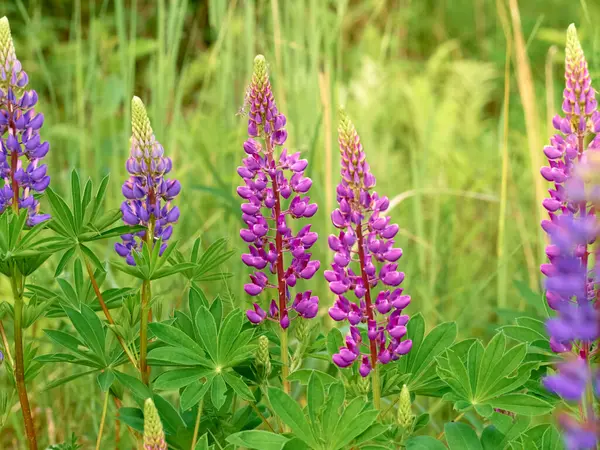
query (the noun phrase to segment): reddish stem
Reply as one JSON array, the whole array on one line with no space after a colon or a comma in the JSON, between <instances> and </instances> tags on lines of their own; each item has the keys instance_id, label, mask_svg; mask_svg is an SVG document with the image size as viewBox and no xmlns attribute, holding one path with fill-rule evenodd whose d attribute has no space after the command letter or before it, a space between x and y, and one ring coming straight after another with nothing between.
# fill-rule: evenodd
<instances>
[{"instance_id":1,"label":"reddish stem","mask_svg":"<svg viewBox=\"0 0 600 450\"><path fill-rule=\"evenodd\" d=\"M371 296L370 286L367 274L365 270L365 263L364 240L362 229L362 224L356 225L356 233L358 241L358 249L361 273L363 284L366 290L365 297L367 313L368 318L370 321L374 320ZM370 340L370 352L372 368L375 369L377 361L377 349L375 340Z\"/></svg>"},{"instance_id":2,"label":"reddish stem","mask_svg":"<svg viewBox=\"0 0 600 450\"><path fill-rule=\"evenodd\" d=\"M279 218L281 214L281 204L280 193L277 180L277 173L271 176L273 191L273 195L275 200L274 211L274 216L276 227L275 243L277 255L276 269L278 284L278 297L279 315L280 325L284 313L287 309L286 283L284 273L283 242L283 235L277 230L279 223ZM281 347L284 391L289 393L290 387L287 378L288 367L287 366L287 340L283 335L288 330L282 330L282 338ZM265 137L266 149L266 153L269 163L275 164L273 154L273 149L269 137Z\"/></svg>"}]
</instances>

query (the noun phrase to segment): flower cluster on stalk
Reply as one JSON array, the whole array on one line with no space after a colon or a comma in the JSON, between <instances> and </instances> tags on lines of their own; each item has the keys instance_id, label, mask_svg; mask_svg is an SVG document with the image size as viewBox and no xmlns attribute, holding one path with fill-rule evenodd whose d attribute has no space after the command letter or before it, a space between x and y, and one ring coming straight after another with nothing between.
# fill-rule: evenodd
<instances>
[{"instance_id":1,"label":"flower cluster on stalk","mask_svg":"<svg viewBox=\"0 0 600 450\"><path fill-rule=\"evenodd\" d=\"M385 213L389 206L388 198L371 191L375 185L375 178L371 172L356 129L343 110L339 130L339 141L341 157L341 181L337 188L337 199L340 205L331 215L333 225L340 230L337 235L331 235L328 240L329 246L335 254L331 269L324 272L330 288L337 297L334 306L329 309L330 316L337 321L348 320L351 332L346 336L345 344L333 358L334 363L340 367L349 367L357 360L361 362L359 372L364 378L370 373L376 363L386 364L409 352L413 341L405 339L409 316L402 313L412 299L398 286L404 281L404 273L399 271L397 262L402 255L402 250L394 246L394 238L398 232L398 225L390 223L390 218ZM369 352L362 352L363 339L358 326L362 323L366 324ZM376 296L374 291L376 287L381 287ZM351 293L356 299L349 299Z\"/></svg>"},{"instance_id":2,"label":"flower cluster on stalk","mask_svg":"<svg viewBox=\"0 0 600 450\"><path fill-rule=\"evenodd\" d=\"M164 156L164 150L161 144L156 140L144 105L139 97L134 97L132 101L132 123L131 154L125 165L130 176L122 186L122 193L126 200L120 205L124 223L131 226L140 225L144 226L145 230L121 236L124 242L115 244L115 251L126 260L129 265L136 265L132 252L141 250L144 241L152 245L156 241L161 240L160 255L165 249L173 231L172 224L178 221L180 213L178 206L172 206L172 200L180 193L181 187L179 180L164 178L172 170L172 162L170 158Z\"/></svg>"},{"instance_id":3,"label":"flower cluster on stalk","mask_svg":"<svg viewBox=\"0 0 600 450\"><path fill-rule=\"evenodd\" d=\"M594 395L598 396L600 388L598 377L600 373L593 363L593 354L598 351L598 340L600 336L600 314L598 310L598 265L591 267L591 255L595 245L596 261L600 255L600 247L597 241L600 229L595 212L600 204L600 178L597 174L600 166L600 115L587 64L573 24L567 31L565 86L562 109L565 117L557 115L552 122L558 133L551 138L551 144L543 149L550 165L541 169L542 177L555 184L542 204L550 215L541 225L551 240L545 251L550 262L540 266L545 278L546 297L549 305L557 314L546 322L552 350L565 356L558 365L556 374L544 378L544 386L567 401L579 403L579 414L575 416L564 414L560 417L567 447L571 450L596 448L598 442L599 422L594 409Z\"/></svg>"},{"instance_id":4,"label":"flower cluster on stalk","mask_svg":"<svg viewBox=\"0 0 600 450\"><path fill-rule=\"evenodd\" d=\"M267 319L278 321L283 329L288 328L290 323L290 308L300 317L307 319L314 318L318 311L318 297L313 295L311 291L297 292L292 302L290 289L295 287L299 279L311 279L320 266L320 261L312 259L310 248L316 243L318 236L308 224L295 233L290 226L290 219L312 218L317 210L317 205L311 202L307 194L312 185L312 180L303 174L308 164L307 159L301 159L299 153L288 153L287 149L276 150L284 145L287 138L286 117L278 111L272 92L265 58L260 54L255 58L253 76L247 95L249 137L242 146L247 156L237 171L244 183L236 189L238 194L245 202L241 207L245 227L240 232L240 236L248 245L248 253L242 255L242 261L254 271L244 289L249 296L257 296L267 289L275 291L277 299L273 298L266 312L257 302L247 313L248 320L257 325Z\"/></svg>"},{"instance_id":5,"label":"flower cluster on stalk","mask_svg":"<svg viewBox=\"0 0 600 450\"><path fill-rule=\"evenodd\" d=\"M40 163L49 151L49 142L41 140L40 130L44 122L44 114L34 111L39 98L36 91L27 89L28 77L16 55L7 17L2 17L0 21L0 180L0 214L10 208L14 210L28 209L27 225L34 226L50 218L50 216L39 212L40 206L36 194L42 194L50 183L50 178L47 174L47 166Z\"/></svg>"}]
</instances>

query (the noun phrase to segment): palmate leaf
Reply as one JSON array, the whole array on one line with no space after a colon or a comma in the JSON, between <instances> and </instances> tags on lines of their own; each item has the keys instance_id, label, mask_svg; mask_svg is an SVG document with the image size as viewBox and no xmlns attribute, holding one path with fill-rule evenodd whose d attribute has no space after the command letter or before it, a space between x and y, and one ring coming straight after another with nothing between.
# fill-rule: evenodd
<instances>
[{"instance_id":1,"label":"palmate leaf","mask_svg":"<svg viewBox=\"0 0 600 450\"><path fill-rule=\"evenodd\" d=\"M182 274L189 280L193 282L208 281L213 281L230 278L232 274L215 271L236 252L234 251L225 249L227 242L225 239L219 239L209 246L204 253L200 253L200 248L201 242L198 238L194 243L189 260L179 252L174 252L171 259L173 265L178 264L189 263L193 264L190 268L183 271Z\"/></svg>"},{"instance_id":2,"label":"palmate leaf","mask_svg":"<svg viewBox=\"0 0 600 450\"><path fill-rule=\"evenodd\" d=\"M268 392L269 400L275 413L289 426L296 438L312 449L335 450L357 446L375 438L387 430L388 426L375 424L378 412L372 408L370 404L365 403L363 398L357 397L344 407L345 391L343 385L338 381L330 385L327 391L318 374L314 373L309 378L307 389L307 408L303 411L294 399L280 389L276 388L269 388Z\"/></svg>"},{"instance_id":3,"label":"palmate leaf","mask_svg":"<svg viewBox=\"0 0 600 450\"><path fill-rule=\"evenodd\" d=\"M254 346L249 344L255 331L251 328L244 329L243 315L239 309L233 310L221 321L222 306L220 301L215 300L211 309L201 305L191 309L196 311L194 321L182 313L177 315L177 319L173 324L161 323L153 323L149 325L156 338L164 345L151 350L148 355L148 364L179 368L160 375L155 382L156 389L177 389L185 387L182 396L181 405L184 410L195 406L206 393L210 392L212 402L218 410L224 403L229 389L233 390L237 395L248 401L254 401L254 395L243 377L231 370L251 357ZM217 327L217 323L222 323L221 327Z\"/></svg>"},{"instance_id":4,"label":"palmate leaf","mask_svg":"<svg viewBox=\"0 0 600 450\"><path fill-rule=\"evenodd\" d=\"M193 269L196 265L193 263L184 262L180 263L173 263L173 260L168 257L175 249L177 245L177 241L171 242L164 252L160 257L160 249L163 241L159 240L153 243L152 251L150 251L149 246L146 242L142 243L142 252L135 251L132 253L135 263L134 267L120 260L111 261L110 265L117 270L141 280L155 280Z\"/></svg>"},{"instance_id":5,"label":"palmate leaf","mask_svg":"<svg viewBox=\"0 0 600 450\"><path fill-rule=\"evenodd\" d=\"M433 329L425 337L425 325L423 317L420 313L411 318L408 327L408 334L407 338L412 340L413 344L412 350L398 361L394 366L398 374L408 374L408 378L403 381L408 387L411 392L417 395L427 395L442 396L445 390L445 383L441 383L435 369L436 365L435 358L451 347L457 337L457 326L453 321L440 324Z\"/></svg>"},{"instance_id":6,"label":"palmate leaf","mask_svg":"<svg viewBox=\"0 0 600 450\"><path fill-rule=\"evenodd\" d=\"M26 224L28 213L27 209L20 209L18 216L10 209L0 215L0 273L10 277L15 268L23 275L28 276L37 270L50 256L52 252L35 249L38 243L45 240L41 234L47 226L47 222L44 222L31 228L27 229Z\"/></svg>"},{"instance_id":7,"label":"palmate leaf","mask_svg":"<svg viewBox=\"0 0 600 450\"><path fill-rule=\"evenodd\" d=\"M472 343L466 355L463 359L457 351L450 349L444 355L437 358L438 363L437 372L440 378L450 387L451 391L443 395L446 400L455 402L455 407L464 411L477 405L477 411L483 415L489 415L489 407L503 409L520 414L533 415L544 414L552 409L552 405L544 400L529 394L523 394L517 393L530 378L532 370L539 366L537 362L523 363L527 352L526 344L520 344L507 350L505 335L501 332L494 336L486 348L478 340Z\"/></svg>"},{"instance_id":8,"label":"palmate leaf","mask_svg":"<svg viewBox=\"0 0 600 450\"><path fill-rule=\"evenodd\" d=\"M69 307L64 307L65 312L77 332L77 336L58 330L44 330L47 336L56 343L64 347L71 352L67 354L57 353L41 356L35 359L40 362L63 362L91 367L103 370L125 363L126 359L121 351L114 351L106 345L106 329L94 311L86 305L82 305L80 310ZM113 348L117 344L113 342ZM108 379L103 381L107 383Z\"/></svg>"}]
</instances>

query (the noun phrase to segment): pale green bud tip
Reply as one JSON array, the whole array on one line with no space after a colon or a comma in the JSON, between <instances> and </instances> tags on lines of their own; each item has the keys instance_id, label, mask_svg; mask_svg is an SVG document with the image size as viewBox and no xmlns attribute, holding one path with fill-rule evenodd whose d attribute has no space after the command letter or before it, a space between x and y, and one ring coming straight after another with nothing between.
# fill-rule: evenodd
<instances>
[{"instance_id":1,"label":"pale green bud tip","mask_svg":"<svg viewBox=\"0 0 600 450\"><path fill-rule=\"evenodd\" d=\"M583 51L577 34L577 30L574 24L570 24L567 30L566 49L566 57L567 63L572 62L577 62L583 55Z\"/></svg>"},{"instance_id":2,"label":"pale green bud tip","mask_svg":"<svg viewBox=\"0 0 600 450\"><path fill-rule=\"evenodd\" d=\"M253 77L256 82L264 83L268 77L268 71L267 64L266 60L264 56L259 54L254 59L254 66Z\"/></svg>"},{"instance_id":3,"label":"pale green bud tip","mask_svg":"<svg viewBox=\"0 0 600 450\"><path fill-rule=\"evenodd\" d=\"M14 46L13 42L9 23L8 19L5 15L4 17L0 18L0 63L4 65L8 57L14 57Z\"/></svg>"},{"instance_id":4,"label":"pale green bud tip","mask_svg":"<svg viewBox=\"0 0 600 450\"><path fill-rule=\"evenodd\" d=\"M152 399L148 398L145 402L144 407L144 445L145 449L160 450L166 450L167 448L163 429L158 412Z\"/></svg>"},{"instance_id":5,"label":"pale green bud tip","mask_svg":"<svg viewBox=\"0 0 600 450\"><path fill-rule=\"evenodd\" d=\"M357 133L355 127L350 118L344 109L341 106L339 110L340 120L338 130L340 140L343 145L350 147L354 145L356 137Z\"/></svg>"},{"instance_id":6,"label":"pale green bud tip","mask_svg":"<svg viewBox=\"0 0 600 450\"><path fill-rule=\"evenodd\" d=\"M403 385L403 387L400 394L398 410L398 424L407 429L411 426L414 420L414 416L412 413L410 392L407 385Z\"/></svg>"},{"instance_id":7,"label":"pale green bud tip","mask_svg":"<svg viewBox=\"0 0 600 450\"><path fill-rule=\"evenodd\" d=\"M256 360L257 364L265 366L269 364L270 357L269 356L269 341L267 337L263 335L259 337L258 342L258 347L256 356Z\"/></svg>"},{"instance_id":8,"label":"pale green bud tip","mask_svg":"<svg viewBox=\"0 0 600 450\"><path fill-rule=\"evenodd\" d=\"M131 105L132 112L132 131L133 137L139 141L144 141L149 140L153 132L151 126L144 104L140 98L136 96L133 96Z\"/></svg>"}]
</instances>

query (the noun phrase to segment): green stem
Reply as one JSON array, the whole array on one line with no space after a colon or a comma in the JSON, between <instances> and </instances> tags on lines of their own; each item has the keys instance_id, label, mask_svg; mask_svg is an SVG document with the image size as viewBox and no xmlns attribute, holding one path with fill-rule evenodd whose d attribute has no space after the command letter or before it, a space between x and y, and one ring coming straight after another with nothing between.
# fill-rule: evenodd
<instances>
[{"instance_id":1,"label":"green stem","mask_svg":"<svg viewBox=\"0 0 600 450\"><path fill-rule=\"evenodd\" d=\"M103 432L105 424L107 413L109 397L110 389L107 389L104 400L104 402L101 419L96 445L96 450L100 450L100 446L102 439Z\"/></svg>"},{"instance_id":2,"label":"green stem","mask_svg":"<svg viewBox=\"0 0 600 450\"><path fill-rule=\"evenodd\" d=\"M376 409L380 411L381 403L381 390L379 374L379 368L377 364L373 367L372 374L372 381L371 379L372 384L373 402Z\"/></svg>"},{"instance_id":3,"label":"green stem","mask_svg":"<svg viewBox=\"0 0 600 450\"><path fill-rule=\"evenodd\" d=\"M280 342L281 346L280 351L281 351L282 373L282 380L284 391L288 394L290 394L290 385L288 380L289 372L289 366L288 343L288 333L287 329L281 329Z\"/></svg>"},{"instance_id":4,"label":"green stem","mask_svg":"<svg viewBox=\"0 0 600 450\"><path fill-rule=\"evenodd\" d=\"M190 448L190 450L194 450L196 446L201 419L203 408L203 399L201 399L199 404L198 409L193 435L192 444Z\"/></svg>"},{"instance_id":5,"label":"green stem","mask_svg":"<svg viewBox=\"0 0 600 450\"><path fill-rule=\"evenodd\" d=\"M105 315L108 321L112 325L116 325L105 302L94 274L94 271L87 257L82 254L87 271L89 277L94 291L96 296ZM137 371L138 366L136 361L124 340L117 332L118 331L114 330L118 341L120 344L129 360L136 369Z\"/></svg>"},{"instance_id":6,"label":"green stem","mask_svg":"<svg viewBox=\"0 0 600 450\"><path fill-rule=\"evenodd\" d=\"M147 386L149 384L150 372L147 363L148 328L149 316L149 306L151 294L150 280L144 280L142 286L141 302L140 335L140 362L139 364L142 380Z\"/></svg>"},{"instance_id":7,"label":"green stem","mask_svg":"<svg viewBox=\"0 0 600 450\"><path fill-rule=\"evenodd\" d=\"M30 450L38 450L34 424L27 392L25 381L24 354L23 349L23 331L22 327L23 305L23 293L24 279L15 267L11 280L11 284L14 300L14 329L15 351L15 380L23 417L26 431L27 439Z\"/></svg>"}]
</instances>

